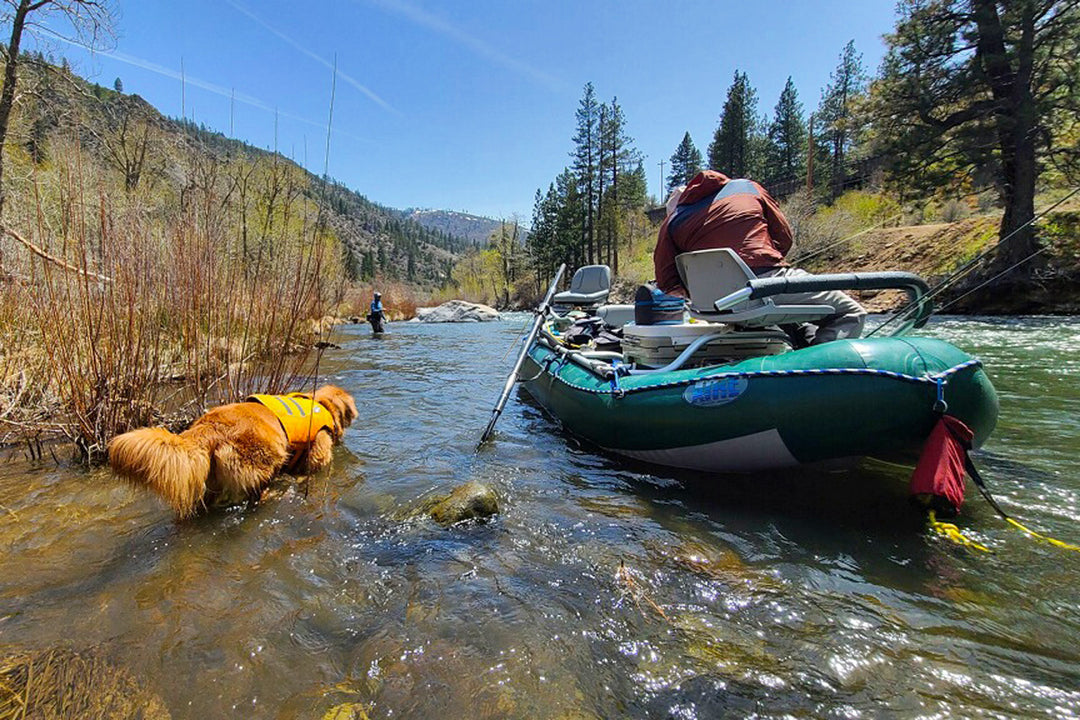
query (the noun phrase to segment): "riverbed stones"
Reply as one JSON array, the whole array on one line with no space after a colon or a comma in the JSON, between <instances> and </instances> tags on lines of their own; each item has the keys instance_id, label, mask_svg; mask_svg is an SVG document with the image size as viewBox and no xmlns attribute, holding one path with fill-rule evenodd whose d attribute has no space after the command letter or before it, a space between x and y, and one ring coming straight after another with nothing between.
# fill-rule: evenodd
<instances>
[{"instance_id":1,"label":"riverbed stones","mask_svg":"<svg viewBox=\"0 0 1080 720\"><path fill-rule=\"evenodd\" d=\"M486 305L459 300L451 300L434 308L417 308L417 319L422 322L440 323L445 322L463 323L470 322L487 322L499 320L501 316L497 310Z\"/></svg>"},{"instance_id":2,"label":"riverbed stones","mask_svg":"<svg viewBox=\"0 0 1080 720\"><path fill-rule=\"evenodd\" d=\"M481 520L489 518L499 512L497 496L490 487L475 481L470 481L456 488L447 496L435 502L427 512L440 525L447 527L468 520Z\"/></svg>"}]
</instances>

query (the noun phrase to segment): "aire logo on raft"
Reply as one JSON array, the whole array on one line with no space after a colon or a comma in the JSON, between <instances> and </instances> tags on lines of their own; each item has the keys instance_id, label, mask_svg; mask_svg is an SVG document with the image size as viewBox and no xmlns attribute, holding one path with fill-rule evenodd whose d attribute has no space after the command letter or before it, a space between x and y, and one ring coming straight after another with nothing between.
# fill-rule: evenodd
<instances>
[{"instance_id":1,"label":"aire logo on raft","mask_svg":"<svg viewBox=\"0 0 1080 720\"><path fill-rule=\"evenodd\" d=\"M726 404L735 400L747 389L749 382L745 377L727 377L713 380L700 381L693 384L684 391L683 398L689 404L701 407L712 407Z\"/></svg>"}]
</instances>

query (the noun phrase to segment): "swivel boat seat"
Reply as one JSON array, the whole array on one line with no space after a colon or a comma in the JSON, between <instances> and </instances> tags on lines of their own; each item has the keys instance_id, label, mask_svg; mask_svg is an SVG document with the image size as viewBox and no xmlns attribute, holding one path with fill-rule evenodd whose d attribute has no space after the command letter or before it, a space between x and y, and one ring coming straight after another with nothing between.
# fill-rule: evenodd
<instances>
[{"instance_id":1,"label":"swivel boat seat","mask_svg":"<svg viewBox=\"0 0 1080 720\"><path fill-rule=\"evenodd\" d=\"M755 274L732 249L722 248L683 253L675 257L677 270L690 297L687 307L691 317L708 322L732 324L736 329L766 327L810 322L833 315L836 311L830 304L776 305L772 298L745 301L728 310L720 312L715 309L716 301L746 286L749 281L756 279Z\"/></svg>"},{"instance_id":2,"label":"swivel boat seat","mask_svg":"<svg viewBox=\"0 0 1080 720\"><path fill-rule=\"evenodd\" d=\"M557 293L553 298L553 304L557 312L564 313L574 309L593 311L607 300L610 292L611 276L610 268L606 265L588 265L580 268L574 273L568 291Z\"/></svg>"}]
</instances>

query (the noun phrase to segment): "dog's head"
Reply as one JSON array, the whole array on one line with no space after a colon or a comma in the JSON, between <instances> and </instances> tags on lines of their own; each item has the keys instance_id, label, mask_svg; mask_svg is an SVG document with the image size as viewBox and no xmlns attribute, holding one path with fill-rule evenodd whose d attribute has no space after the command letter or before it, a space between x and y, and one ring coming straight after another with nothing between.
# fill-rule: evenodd
<instances>
[{"instance_id":1,"label":"dog's head","mask_svg":"<svg viewBox=\"0 0 1080 720\"><path fill-rule=\"evenodd\" d=\"M335 423L334 434L335 440L339 440L348 426L358 417L358 411L352 396L337 386L327 385L316 390L314 400L325 407L333 416Z\"/></svg>"}]
</instances>

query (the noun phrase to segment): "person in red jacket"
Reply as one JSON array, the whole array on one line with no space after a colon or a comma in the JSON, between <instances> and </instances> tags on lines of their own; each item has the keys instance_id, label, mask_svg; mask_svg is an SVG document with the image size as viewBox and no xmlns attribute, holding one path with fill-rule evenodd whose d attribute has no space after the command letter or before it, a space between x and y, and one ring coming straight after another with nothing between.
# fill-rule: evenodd
<instances>
[{"instance_id":1,"label":"person in red jacket","mask_svg":"<svg viewBox=\"0 0 1080 720\"><path fill-rule=\"evenodd\" d=\"M720 172L705 170L696 175L685 188L676 191L668 201L668 215L660 228L654 255L655 280L658 286L665 293L688 298L675 264L675 257L682 253L706 249L731 248L758 277L806 275L805 271L787 266L784 259L794 243L791 227L776 202L762 186L750 179L730 179ZM838 339L858 337L862 331L866 312L856 301L841 291L783 294L775 298L776 304L823 304L833 306L835 314L813 323L811 345Z\"/></svg>"}]
</instances>

